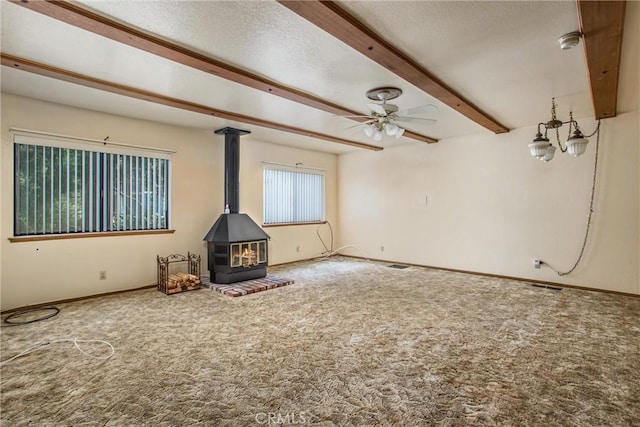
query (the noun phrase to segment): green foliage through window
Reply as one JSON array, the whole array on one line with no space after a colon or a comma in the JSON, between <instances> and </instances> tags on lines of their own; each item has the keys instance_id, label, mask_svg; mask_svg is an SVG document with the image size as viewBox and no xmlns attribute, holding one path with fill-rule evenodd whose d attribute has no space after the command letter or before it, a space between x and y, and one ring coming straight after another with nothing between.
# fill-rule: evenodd
<instances>
[{"instance_id":1,"label":"green foliage through window","mask_svg":"<svg viewBox=\"0 0 640 427\"><path fill-rule=\"evenodd\" d=\"M15 211L14 232L16 236L68 233L168 229L169 196L169 159L38 145L14 143L15 193Z\"/></svg>"}]
</instances>

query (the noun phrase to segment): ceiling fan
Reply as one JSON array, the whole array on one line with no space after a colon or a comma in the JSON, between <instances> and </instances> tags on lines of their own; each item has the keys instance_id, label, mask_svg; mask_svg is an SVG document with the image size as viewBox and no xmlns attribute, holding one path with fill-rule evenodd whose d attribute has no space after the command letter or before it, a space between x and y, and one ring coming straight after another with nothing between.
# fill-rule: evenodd
<instances>
[{"instance_id":1,"label":"ceiling fan","mask_svg":"<svg viewBox=\"0 0 640 427\"><path fill-rule=\"evenodd\" d=\"M398 97L402 94L402 89L391 87L382 87L369 90L365 95L370 99L382 102L380 103L371 103L367 104L370 109L370 113L365 116L357 116L369 118L363 124L365 134L376 141L381 141L383 132L390 136L401 137L405 130L403 127L398 126L396 122L406 122L414 120L419 120L425 123L431 124L437 121L433 119L411 116L418 114L432 112L438 109L433 105L429 104L405 110L399 110L397 105L387 103L387 101L392 100Z\"/></svg>"}]
</instances>

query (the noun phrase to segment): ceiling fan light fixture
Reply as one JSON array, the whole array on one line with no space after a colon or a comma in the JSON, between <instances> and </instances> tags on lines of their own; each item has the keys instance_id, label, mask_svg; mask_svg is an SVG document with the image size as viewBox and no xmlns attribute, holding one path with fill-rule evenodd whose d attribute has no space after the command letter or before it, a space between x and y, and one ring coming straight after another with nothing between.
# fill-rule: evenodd
<instances>
[{"instance_id":1,"label":"ceiling fan light fixture","mask_svg":"<svg viewBox=\"0 0 640 427\"><path fill-rule=\"evenodd\" d=\"M364 132L366 136L372 138L376 130L374 125L372 123L364 128Z\"/></svg>"},{"instance_id":2,"label":"ceiling fan light fixture","mask_svg":"<svg viewBox=\"0 0 640 427\"><path fill-rule=\"evenodd\" d=\"M381 141L384 134L398 138L402 137L406 130L395 123L397 121L406 121L414 119L427 121L429 123L435 122L435 120L423 118L417 118L407 117L408 114L425 112L438 108L432 105L417 107L400 112L397 105L388 103L387 101L394 99L402 94L402 90L394 87L381 87L369 90L366 94L369 99L380 101L383 103L368 103L370 111L365 122L364 133L369 137L377 141Z\"/></svg>"},{"instance_id":3,"label":"ceiling fan light fixture","mask_svg":"<svg viewBox=\"0 0 640 427\"><path fill-rule=\"evenodd\" d=\"M398 132L400 128L396 125L393 123L387 123L385 127L386 134L389 136L394 136Z\"/></svg>"}]
</instances>

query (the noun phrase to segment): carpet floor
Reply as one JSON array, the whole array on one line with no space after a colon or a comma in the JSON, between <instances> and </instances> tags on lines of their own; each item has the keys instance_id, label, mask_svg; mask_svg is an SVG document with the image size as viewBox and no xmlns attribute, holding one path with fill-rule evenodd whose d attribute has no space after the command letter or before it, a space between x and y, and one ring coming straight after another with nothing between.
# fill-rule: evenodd
<instances>
[{"instance_id":1,"label":"carpet floor","mask_svg":"<svg viewBox=\"0 0 640 427\"><path fill-rule=\"evenodd\" d=\"M381 263L336 257L272 268L268 272L293 279L295 284L232 299L208 288L169 296L151 289L58 305L60 313L51 319L22 326L2 327L0 358L4 361L39 342L73 338L109 341L116 351L109 360L100 360L76 350L71 342L58 343L3 364L0 371L1 400L0 417L2 426L246 426L275 425L372 426L640 426L640 298L568 289L556 290L534 287L522 282L414 267L395 269ZM96 357L110 352L103 344L82 343L81 348Z\"/></svg>"}]
</instances>

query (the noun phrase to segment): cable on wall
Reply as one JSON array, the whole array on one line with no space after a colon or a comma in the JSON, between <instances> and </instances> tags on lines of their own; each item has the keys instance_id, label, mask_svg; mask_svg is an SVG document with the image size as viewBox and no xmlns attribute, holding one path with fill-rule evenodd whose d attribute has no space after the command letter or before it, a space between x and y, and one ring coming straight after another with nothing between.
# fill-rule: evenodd
<instances>
[{"instance_id":1,"label":"cable on wall","mask_svg":"<svg viewBox=\"0 0 640 427\"><path fill-rule=\"evenodd\" d=\"M333 230L331 225L329 221L325 221L325 223L329 226L331 241L330 247L327 247L327 246L325 242L321 236L319 232L321 225L317 226L316 233L318 237L325 249L325 251L323 254L329 253L333 252L333 247L334 241Z\"/></svg>"},{"instance_id":2,"label":"cable on wall","mask_svg":"<svg viewBox=\"0 0 640 427\"><path fill-rule=\"evenodd\" d=\"M312 257L307 260L309 260L318 258L323 257L321 258L326 259L338 254L343 250L349 248L357 249L363 256L365 260L370 260L370 258L361 248L356 245L347 245L334 250L333 248L334 244L334 240L333 231L332 227L329 221L324 222L329 226L331 242L329 247L321 236L319 231L322 224L317 227L316 233L323 246L325 250L320 256L316 257Z\"/></svg>"},{"instance_id":3,"label":"cable on wall","mask_svg":"<svg viewBox=\"0 0 640 427\"><path fill-rule=\"evenodd\" d=\"M328 258L334 255L338 255L341 251L348 248L352 248L357 250L361 253L363 258L368 261L372 260L371 259L369 255L358 246L356 245L346 245L326 254L322 255L324 258Z\"/></svg>"},{"instance_id":4,"label":"cable on wall","mask_svg":"<svg viewBox=\"0 0 640 427\"><path fill-rule=\"evenodd\" d=\"M555 272L560 276L570 275L577 267L580 263L583 257L587 244L592 222L593 208L595 196L597 177L600 135L600 126L601 122L599 119L597 126L594 132L585 138L589 138L596 134L596 141L595 156L593 172L591 193L589 207L589 212L584 237L583 242L578 256L572 267L566 271L559 271L546 262L543 262L546 264Z\"/></svg>"}]
</instances>

